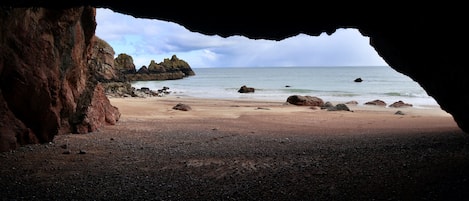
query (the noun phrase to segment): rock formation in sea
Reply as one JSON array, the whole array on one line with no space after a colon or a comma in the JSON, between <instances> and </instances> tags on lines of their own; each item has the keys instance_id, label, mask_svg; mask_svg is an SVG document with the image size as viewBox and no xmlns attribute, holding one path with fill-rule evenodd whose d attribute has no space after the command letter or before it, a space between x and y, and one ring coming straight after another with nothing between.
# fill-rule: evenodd
<instances>
[{"instance_id":1,"label":"rock formation in sea","mask_svg":"<svg viewBox=\"0 0 469 201\"><path fill-rule=\"evenodd\" d=\"M253 93L255 92L255 88L251 87L246 87L248 86L244 85L240 87L238 91L240 93Z\"/></svg>"},{"instance_id":2,"label":"rock formation in sea","mask_svg":"<svg viewBox=\"0 0 469 201\"><path fill-rule=\"evenodd\" d=\"M136 70L131 56L124 53L120 53L115 60L115 67L121 72L122 80L133 81L138 81L161 80L170 80L181 79L190 76L195 75L195 73L190 66L186 61L180 59L175 55L172 56L171 59L165 58L162 62L156 63L153 59L148 66L143 66L138 70Z\"/></svg>"}]
</instances>

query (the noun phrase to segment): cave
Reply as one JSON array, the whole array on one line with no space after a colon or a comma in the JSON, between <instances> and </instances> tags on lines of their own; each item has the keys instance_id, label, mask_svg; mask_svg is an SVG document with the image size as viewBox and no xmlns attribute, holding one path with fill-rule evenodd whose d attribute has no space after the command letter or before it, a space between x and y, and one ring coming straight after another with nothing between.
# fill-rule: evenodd
<instances>
[{"instance_id":1,"label":"cave","mask_svg":"<svg viewBox=\"0 0 469 201\"><path fill-rule=\"evenodd\" d=\"M64 133L87 133L96 131L106 124L115 124L120 115L119 110L111 105L91 72L102 61L94 59L101 50L94 47L95 8L109 8L115 11L141 18L149 18L175 22L195 32L226 37L234 35L241 35L253 39L281 40L301 33L316 36L324 33L331 34L340 28L355 28L363 35L370 38L370 44L376 51L392 68L416 81L435 99L442 109L451 114L460 129L465 133L469 132L469 109L464 107L469 101L469 84L464 49L467 43L466 12L455 8L466 8L461 5L429 5L424 9L418 5L393 3L385 4L342 4L335 2L311 5L304 2L262 5L236 2L209 3L197 2L193 6L180 7L171 2L158 2L158 7L149 6L147 1L133 1L131 7L128 2L90 0L58 2L31 0L8 0L0 2L0 151L11 151L23 145L43 143L44 147L29 147L20 154L2 154L2 160L15 161L19 164L31 165L28 161L36 149L45 149L55 136ZM163 197L169 200L177 198L179 185L188 190L212 183L210 190L218 189L224 180L202 180L198 181L185 172L174 172L174 165L179 165L186 169L188 165L196 166L204 163L175 163L174 158L167 159L171 162L164 170L165 175L151 175L139 174L153 171L152 167L140 167L143 171L133 169L127 172L114 171L112 164L88 164L86 152L81 150L78 154L66 155L57 154L52 157L67 158L68 162L57 165L46 155L37 167L26 169L9 164L2 164L2 193L18 200L22 197L38 199L69 198L78 195L87 198L106 198L128 200L127 196L137 199L144 197L155 199L159 198L146 185L151 187L157 182L170 185L159 186L158 192L169 191L172 197ZM388 145L398 147L397 152L390 153L386 146L379 150L371 150L366 147L348 147L359 154L374 154L373 161L385 156L401 161L409 152L416 161L413 167L408 164L396 164L391 159L383 166L367 166L388 174L396 173L395 180L385 181L386 175L370 175L365 171L358 174L364 178L358 186L353 186L347 174L337 180L332 176L330 183L341 182L346 194L340 194L338 186L329 186L322 183L311 183L338 200L349 200L348 195L366 199L368 195L385 197L389 200L403 198L430 200L463 200L468 197L467 184L467 136L460 137L451 144L441 144L437 138L428 137L392 142ZM285 176L284 182L257 183L251 180L244 181L251 185L235 186L243 191L238 192L222 189L220 196L230 200L232 195L243 195L246 201L258 198L242 192L251 190L252 185L259 188L262 195L269 194L272 200L297 198L309 199L294 187L300 186L304 192L311 188ZM326 178L328 173L308 163L297 163L292 167L288 164L281 167L301 169L307 166L313 173L310 178ZM137 153L154 153L157 157L147 158L156 163L162 157L171 157L160 153L148 151L148 147L130 148ZM293 152L295 158L306 158L319 153L311 150L327 152L332 149L310 149L302 155ZM125 166L134 161L122 154L106 153L110 157L122 158L118 166ZM298 194L283 194L282 189L272 193L267 187L285 186L290 183L290 191ZM56 182L55 174L57 170L68 171L64 183ZM396 187L382 195L373 191L389 185ZM427 151L425 155L414 152L414 141L425 142L416 147ZM347 153L338 153L326 159L344 159ZM82 170L90 167L100 171L80 174ZM13 176L10 172L17 172L23 177L20 182ZM383 138L369 138L373 142L390 142ZM408 178L401 170L409 172L419 178ZM111 134L107 133L107 140L119 143ZM313 142L313 146L321 147L323 141ZM216 162L208 164L214 166L224 158L220 156ZM424 162L432 168L424 169L420 164ZM347 167L345 163L336 163L338 168ZM204 196L195 192L186 197ZM208 135L207 141L219 140ZM62 195L53 190L68 191ZM77 163L78 170L71 168ZM394 170L385 167L399 167ZM188 176L179 178L173 175ZM113 130L119 132L119 126ZM171 183L173 179L180 183ZM179 157L186 157L183 152Z\"/></svg>"},{"instance_id":2,"label":"cave","mask_svg":"<svg viewBox=\"0 0 469 201\"><path fill-rule=\"evenodd\" d=\"M388 5L386 11L376 7L367 7L361 4L337 4L325 3L314 7L306 6L301 3L284 5L260 5L230 4L230 9L224 9L222 5L198 3L194 8L183 7L173 8L171 3L161 2L157 11L147 7L135 7L117 2L79 1L56 3L41 1L1 1L2 31L2 60L0 68L2 72L2 102L3 116L8 125L3 125L2 150L14 148L19 144L50 142L55 134L71 131L78 133L92 132L104 124L114 124L120 115L116 109L106 103L96 112L88 107L97 91L95 79L86 72L75 68L82 68L90 54L86 48L90 48L96 25L93 8L109 8L117 12L140 18L148 18L175 22L194 32L225 37L239 35L254 39L280 40L300 34L317 36L323 33L331 34L340 28L354 28L370 39L370 44L389 66L419 83L436 101L442 109L451 114L458 125L465 132L469 131L469 109L464 107L469 101L467 77L469 73L465 67L466 63L463 49L467 43L467 29L457 29L464 21L464 12L438 5L422 9L412 6L396 4ZM38 65L37 72L26 72L17 69L13 66L29 66L33 64ZM44 44L24 44L33 41L35 37L47 37L39 32L46 32L48 38ZM27 90L12 90L12 88L23 88L32 86L35 88L33 93ZM31 96L38 97L33 102L20 98ZM56 69L39 70L54 65ZM34 56L39 54L48 55L50 58ZM97 119L88 116L103 114ZM16 8L27 9L17 13ZM98 102L107 102L104 97ZM434 13L446 13L441 16ZM83 33L77 34L79 28ZM45 60L54 61L48 64ZM71 67L64 64L71 63ZM23 19L28 16L30 20Z\"/></svg>"}]
</instances>

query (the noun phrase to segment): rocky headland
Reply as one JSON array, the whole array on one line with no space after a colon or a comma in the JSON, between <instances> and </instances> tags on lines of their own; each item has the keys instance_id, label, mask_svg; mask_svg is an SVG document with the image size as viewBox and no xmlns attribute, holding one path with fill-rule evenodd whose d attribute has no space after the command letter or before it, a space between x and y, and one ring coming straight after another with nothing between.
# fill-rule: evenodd
<instances>
[{"instance_id":1,"label":"rocky headland","mask_svg":"<svg viewBox=\"0 0 469 201\"><path fill-rule=\"evenodd\" d=\"M115 53L112 47L105 41L97 37L94 49L96 49L98 61L98 68L94 69L96 73L97 80L104 86L106 94L109 96L120 97L137 97L160 96L165 94L168 92L167 88L155 91L148 89L136 89L132 87L130 82L135 81L168 80L182 79L186 77L195 75L195 73L187 62L180 59L174 54L171 59L165 58L161 63L156 63L153 59L148 66L143 66L137 70L133 61L132 56L121 52L115 59L114 57Z\"/></svg>"},{"instance_id":2,"label":"rocky headland","mask_svg":"<svg viewBox=\"0 0 469 201\"><path fill-rule=\"evenodd\" d=\"M195 75L189 64L185 61L180 59L175 55L172 56L171 59L165 58L163 62L157 63L152 59L148 67L143 65L140 69L136 70L134 65L129 65L132 59L131 56L124 54L119 54L115 61L115 65L117 69L121 70L122 75L125 80L132 81L139 81L162 80L170 80L181 79L190 76Z\"/></svg>"}]
</instances>

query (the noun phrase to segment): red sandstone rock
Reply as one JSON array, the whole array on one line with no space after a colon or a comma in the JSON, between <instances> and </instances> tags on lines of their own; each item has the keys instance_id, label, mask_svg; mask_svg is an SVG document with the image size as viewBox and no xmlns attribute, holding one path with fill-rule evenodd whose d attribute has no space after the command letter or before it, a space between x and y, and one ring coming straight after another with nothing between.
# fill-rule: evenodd
<instances>
[{"instance_id":1,"label":"red sandstone rock","mask_svg":"<svg viewBox=\"0 0 469 201\"><path fill-rule=\"evenodd\" d=\"M6 10L0 9L0 26L2 30L0 37L0 102L0 151L13 149L18 145L33 143L43 143L52 141L56 134L73 132L72 128L88 125L88 129L80 129L81 133L93 131L106 121L111 123L118 119L117 108L112 109L112 107L97 83L93 71L96 67L93 61L93 45L95 41L94 35L96 26L95 15L95 7L77 7L63 10L50 10L42 8L18 8ZM100 114L104 111L110 114Z\"/></svg>"},{"instance_id":2,"label":"red sandstone rock","mask_svg":"<svg viewBox=\"0 0 469 201\"><path fill-rule=\"evenodd\" d=\"M16 149L20 144L37 143L37 139L23 123L17 119L14 115L9 109L0 92L0 152L2 152Z\"/></svg>"},{"instance_id":3,"label":"red sandstone rock","mask_svg":"<svg viewBox=\"0 0 469 201\"><path fill-rule=\"evenodd\" d=\"M101 84L97 84L92 93L91 102L83 113L83 118L80 123L77 123L75 127L74 132L83 134L96 131L105 124L114 125L119 119L121 115L117 108L111 105L109 99L105 96L103 88Z\"/></svg>"}]
</instances>

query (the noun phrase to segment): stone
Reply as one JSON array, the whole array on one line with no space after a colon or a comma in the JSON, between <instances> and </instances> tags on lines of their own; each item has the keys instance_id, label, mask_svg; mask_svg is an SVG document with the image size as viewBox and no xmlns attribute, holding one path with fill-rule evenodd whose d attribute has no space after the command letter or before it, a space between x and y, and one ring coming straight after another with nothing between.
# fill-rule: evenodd
<instances>
[{"instance_id":1,"label":"stone","mask_svg":"<svg viewBox=\"0 0 469 201\"><path fill-rule=\"evenodd\" d=\"M246 87L248 86L244 85L240 87L238 91L240 93L253 93L255 92L255 88L251 87Z\"/></svg>"},{"instance_id":2,"label":"stone","mask_svg":"<svg viewBox=\"0 0 469 201\"><path fill-rule=\"evenodd\" d=\"M397 108L406 107L411 107L414 105L407 103L404 102L400 100L395 102L388 106L391 107Z\"/></svg>"},{"instance_id":3,"label":"stone","mask_svg":"<svg viewBox=\"0 0 469 201\"><path fill-rule=\"evenodd\" d=\"M366 105L370 105L381 106L385 106L387 105L386 102L385 102L381 100L378 99L364 103Z\"/></svg>"},{"instance_id":4,"label":"stone","mask_svg":"<svg viewBox=\"0 0 469 201\"><path fill-rule=\"evenodd\" d=\"M300 95L292 95L287 98L287 102L294 105L303 106L314 106L323 107L325 103L324 102L321 98L313 96L307 96L309 95L304 96Z\"/></svg>"},{"instance_id":5,"label":"stone","mask_svg":"<svg viewBox=\"0 0 469 201\"><path fill-rule=\"evenodd\" d=\"M172 109L177 110L185 111L189 111L193 109L188 105L181 103L179 103L172 108Z\"/></svg>"}]
</instances>

